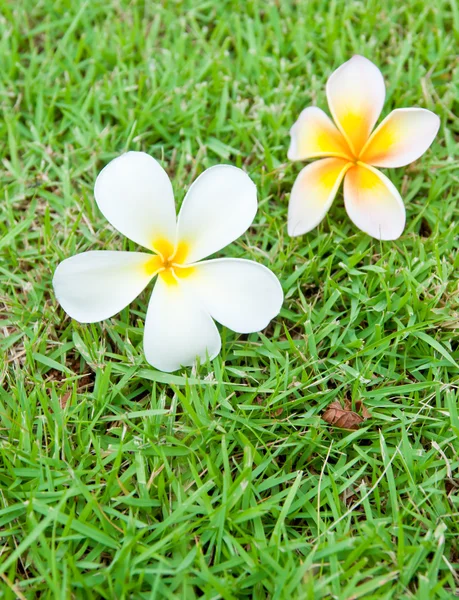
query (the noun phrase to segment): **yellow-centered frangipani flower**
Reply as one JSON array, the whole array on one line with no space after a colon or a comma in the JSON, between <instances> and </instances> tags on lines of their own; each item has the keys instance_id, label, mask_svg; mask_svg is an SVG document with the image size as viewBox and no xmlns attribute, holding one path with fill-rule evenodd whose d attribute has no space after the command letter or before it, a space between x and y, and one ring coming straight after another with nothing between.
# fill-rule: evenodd
<instances>
[{"instance_id":1,"label":"yellow-centered frangipani flower","mask_svg":"<svg viewBox=\"0 0 459 600\"><path fill-rule=\"evenodd\" d=\"M257 211L256 186L245 172L233 166L219 165L209 168L189 188L177 219L171 182L165 171L154 158L142 152L129 152L110 162L98 176L95 186L95 196L98 206L111 225L128 238L152 252L92 251L82 253L62 261L56 269L53 281L56 296L65 311L74 319L83 323L97 322L113 316L135 299L154 277L158 276L149 302L144 333L144 350L148 362L159 369L169 372L193 364L197 358L214 358L220 351L221 339L213 319L239 333L262 331L279 312L283 301L283 294L279 281L268 268L251 260L226 258L202 261L206 257L220 250L243 234L251 224Z\"/></svg>"},{"instance_id":2,"label":"yellow-centered frangipani flower","mask_svg":"<svg viewBox=\"0 0 459 600\"><path fill-rule=\"evenodd\" d=\"M320 223L329 209L344 178L344 200L347 213L356 226L369 235L382 240L393 240L401 235L405 226L405 207L398 191L388 178L375 167L402 167L418 159L429 147L437 134L440 124L439 117L429 110L418 108L406 108L393 110L372 133L373 128L381 113L385 98L385 86L381 72L372 62L357 54L332 73L327 83L326 90L329 107L335 123L318 107L305 108L291 130L291 142L287 157L293 161L322 158L307 166L299 173L291 192L288 217L288 231L291 236L297 236L310 231Z\"/></svg>"}]
</instances>

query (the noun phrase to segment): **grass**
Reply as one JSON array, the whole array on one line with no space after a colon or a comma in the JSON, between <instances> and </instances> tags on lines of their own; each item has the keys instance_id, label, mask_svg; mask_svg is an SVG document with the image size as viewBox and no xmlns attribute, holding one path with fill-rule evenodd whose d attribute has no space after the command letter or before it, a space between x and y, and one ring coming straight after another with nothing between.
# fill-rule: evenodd
<instances>
[{"instance_id":1,"label":"grass","mask_svg":"<svg viewBox=\"0 0 459 600\"><path fill-rule=\"evenodd\" d=\"M139 1L0 0L0 132L2 197L0 207L0 598L153 599L390 599L448 599L459 590L459 419L458 415L459 329L458 82L459 5L456 0L356 1ZM259 186L259 210L252 229L224 253L252 258L270 266L282 281L286 299L281 314L264 333L241 337L223 329L223 353L211 363L169 375L154 370L143 360L142 333L148 293L107 323L83 326L69 320L55 301L51 285L52 273L60 260L87 249L136 249L106 224L94 202L93 183L102 166L125 149L145 150L161 160L171 177L179 202L195 176L220 161L244 167ZM420 106L434 110L442 119L441 131L429 152L412 166L387 172L402 193L407 207L407 229L399 241L378 243L356 229L345 214L341 195L318 230L291 240L285 232L289 192L301 165L287 162L288 130L302 108L315 103L326 110L325 83L330 72L355 53L362 53L382 68L388 91L383 116L395 107ZM334 400L363 400L373 416L354 432L332 428L320 418L327 405Z\"/></svg>"}]
</instances>

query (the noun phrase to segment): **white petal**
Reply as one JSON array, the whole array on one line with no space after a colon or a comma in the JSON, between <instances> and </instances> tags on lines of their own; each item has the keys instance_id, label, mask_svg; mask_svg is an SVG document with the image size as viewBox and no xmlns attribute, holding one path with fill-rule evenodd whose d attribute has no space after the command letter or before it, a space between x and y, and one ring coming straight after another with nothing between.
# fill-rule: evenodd
<instances>
[{"instance_id":1,"label":"white petal","mask_svg":"<svg viewBox=\"0 0 459 600\"><path fill-rule=\"evenodd\" d=\"M159 239L165 239L174 243L176 228L176 218L173 191L168 175L154 158L143 152L128 152L111 161L101 172L97 178L94 191L97 204L105 217L118 231L135 242L149 249L153 249L154 243Z\"/></svg>"},{"instance_id":2,"label":"white petal","mask_svg":"<svg viewBox=\"0 0 459 600\"><path fill-rule=\"evenodd\" d=\"M205 361L208 355L211 360L219 353L221 346L221 339L216 326L209 314L185 288L180 282L175 285L167 285L160 276L155 285L149 305L146 318L144 338L144 350L147 361L155 367L163 371L170 372L178 369L182 366L192 366L198 357Z\"/></svg>"},{"instance_id":3,"label":"white petal","mask_svg":"<svg viewBox=\"0 0 459 600\"><path fill-rule=\"evenodd\" d=\"M344 182L344 196L345 206L349 216L356 226L369 235L380 240L393 240L398 238L403 232L405 225L405 207L398 191L389 179L381 172L370 166L357 165L351 168L346 174Z\"/></svg>"},{"instance_id":4,"label":"white petal","mask_svg":"<svg viewBox=\"0 0 459 600\"><path fill-rule=\"evenodd\" d=\"M382 122L373 133L362 153L360 160L375 166L391 168L404 166L416 160L425 153L434 140L440 125L440 119L436 114L426 109L416 108L407 108L393 110Z\"/></svg>"},{"instance_id":5,"label":"white petal","mask_svg":"<svg viewBox=\"0 0 459 600\"><path fill-rule=\"evenodd\" d=\"M293 186L290 198L288 213L288 232L290 236L297 236L309 232L321 222L331 206L345 174L351 163L339 158L325 158L309 164L301 170Z\"/></svg>"},{"instance_id":6,"label":"white petal","mask_svg":"<svg viewBox=\"0 0 459 600\"><path fill-rule=\"evenodd\" d=\"M213 318L223 325L239 333L247 333L259 331L265 328L269 323L280 311L283 300L283 292L277 277L266 267L256 262L243 259L222 258L198 263L194 266L195 274L184 281L184 285L193 292Z\"/></svg>"},{"instance_id":7,"label":"white petal","mask_svg":"<svg viewBox=\"0 0 459 600\"><path fill-rule=\"evenodd\" d=\"M356 55L338 68L330 77L326 86L329 108L336 123L348 141L356 156L358 156L360 151L366 142L382 110L385 97L385 86L381 72L371 61L362 56Z\"/></svg>"},{"instance_id":8,"label":"white petal","mask_svg":"<svg viewBox=\"0 0 459 600\"><path fill-rule=\"evenodd\" d=\"M298 119L291 128L290 133L291 141L287 156L291 160L304 160L317 157L338 156L353 160L352 153L346 140L342 134L328 116L320 109L316 107L308 107L302 111Z\"/></svg>"},{"instance_id":9,"label":"white petal","mask_svg":"<svg viewBox=\"0 0 459 600\"><path fill-rule=\"evenodd\" d=\"M238 168L227 165L218 165L208 169L200 175L190 188L183 202L178 219L178 240L188 246L187 263L195 262L218 251L242 235L252 223L257 210L256 186L245 172Z\"/></svg>"},{"instance_id":10,"label":"white petal","mask_svg":"<svg viewBox=\"0 0 459 600\"><path fill-rule=\"evenodd\" d=\"M123 309L139 295L154 275L150 267L152 255L138 252L92 251L76 255L65 260L59 264L54 274L53 283L56 296L60 304L70 317L82 323L89 323L96 322L109 318Z\"/></svg>"}]
</instances>

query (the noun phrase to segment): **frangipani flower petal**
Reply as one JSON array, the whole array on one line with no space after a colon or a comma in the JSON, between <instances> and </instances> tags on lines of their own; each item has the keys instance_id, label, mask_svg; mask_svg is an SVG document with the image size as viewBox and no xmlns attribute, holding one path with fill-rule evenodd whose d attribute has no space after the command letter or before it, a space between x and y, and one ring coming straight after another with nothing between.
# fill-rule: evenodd
<instances>
[{"instance_id":1,"label":"frangipani flower petal","mask_svg":"<svg viewBox=\"0 0 459 600\"><path fill-rule=\"evenodd\" d=\"M293 186L290 198L288 214L288 232L290 236L297 236L308 232L317 226L322 220L332 204L346 171L353 165L347 161L339 158L325 158L310 164L301 170Z\"/></svg>"},{"instance_id":2,"label":"frangipani flower petal","mask_svg":"<svg viewBox=\"0 0 459 600\"><path fill-rule=\"evenodd\" d=\"M152 266L152 255L139 252L101 251L89 251L70 257L59 264L54 274L53 283L56 296L60 304L70 317L82 323L93 323L109 318L123 309L139 295L155 274L155 270Z\"/></svg>"},{"instance_id":3,"label":"frangipani flower petal","mask_svg":"<svg viewBox=\"0 0 459 600\"><path fill-rule=\"evenodd\" d=\"M110 162L101 172L97 178L94 191L97 204L105 217L117 230L130 239L148 249L153 249L154 243L159 239L170 239L175 240L176 218L173 190L168 175L155 159L146 153L133 151L124 154Z\"/></svg>"},{"instance_id":4,"label":"frangipani flower petal","mask_svg":"<svg viewBox=\"0 0 459 600\"><path fill-rule=\"evenodd\" d=\"M290 131L291 141L287 156L291 160L303 160L316 157L333 156L338 156L353 159L347 142L342 134L328 116L320 109L316 107L308 107L302 111L298 119L292 127Z\"/></svg>"},{"instance_id":5,"label":"frangipani flower petal","mask_svg":"<svg viewBox=\"0 0 459 600\"><path fill-rule=\"evenodd\" d=\"M382 75L378 68L370 61L362 56L356 55L337 69L329 78L326 88L330 110L336 123L350 144L356 156L364 146L382 110L385 97L385 87Z\"/></svg>"},{"instance_id":6,"label":"frangipani flower petal","mask_svg":"<svg viewBox=\"0 0 459 600\"><path fill-rule=\"evenodd\" d=\"M356 226L369 235L382 240L393 240L398 238L403 232L405 225L405 207L398 191L389 179L376 169L366 165L359 164L350 168L345 177L344 186L344 196L345 206L349 216Z\"/></svg>"},{"instance_id":7,"label":"frangipani flower petal","mask_svg":"<svg viewBox=\"0 0 459 600\"><path fill-rule=\"evenodd\" d=\"M198 266L195 262L227 245L246 231L252 222L257 209L256 187L242 169L221 165L208 170L190 187L177 223L171 185L165 172L153 158L143 153L131 152L111 162L98 177L95 189L96 199L103 213L118 230L135 241L153 250L155 254L99 251L84 253L65 260L57 267L53 281L57 298L64 309L71 317L81 322L97 322L111 317L136 298L154 276L159 275L149 303L144 334L144 349L148 362L159 369L169 372L195 363L196 359L214 358L220 352L221 340L210 310L224 323L234 323L237 331L254 331L264 328L280 310L283 294L277 278L263 266L244 260L215 261L217 268L209 261ZM227 300L230 295L234 303L244 304L242 314ZM219 301L225 303L220 309L217 305Z\"/></svg>"},{"instance_id":8,"label":"frangipani flower petal","mask_svg":"<svg viewBox=\"0 0 459 600\"><path fill-rule=\"evenodd\" d=\"M428 110L419 108L403 108L392 111L382 122L373 133L362 153L360 160L375 166L392 168L404 166L418 159L431 145L438 131L440 124L439 116Z\"/></svg>"},{"instance_id":9,"label":"frangipani flower petal","mask_svg":"<svg viewBox=\"0 0 459 600\"><path fill-rule=\"evenodd\" d=\"M196 275L187 279L185 283L214 319L223 325L239 333L247 333L259 331L265 328L269 323L280 311L283 300L283 291L277 278L269 269L262 265L253 261L243 259L222 258L202 262L195 265Z\"/></svg>"},{"instance_id":10,"label":"frangipani flower petal","mask_svg":"<svg viewBox=\"0 0 459 600\"><path fill-rule=\"evenodd\" d=\"M186 289L181 282L174 285L167 284L159 277L155 285L148 308L145 326L144 339L144 350L147 361L160 370L170 372L178 369L182 366L190 366L195 363L198 356L204 361L208 355L211 360L219 353L221 346L221 339L215 323L209 314Z\"/></svg>"},{"instance_id":11,"label":"frangipani flower petal","mask_svg":"<svg viewBox=\"0 0 459 600\"><path fill-rule=\"evenodd\" d=\"M186 262L191 263L202 259L220 250L239 237L248 229L254 219L257 209L257 194L255 185L247 174L239 168L227 165L217 165L204 171L191 186L183 202L178 219L178 226L177 239L188 247Z\"/></svg>"}]
</instances>

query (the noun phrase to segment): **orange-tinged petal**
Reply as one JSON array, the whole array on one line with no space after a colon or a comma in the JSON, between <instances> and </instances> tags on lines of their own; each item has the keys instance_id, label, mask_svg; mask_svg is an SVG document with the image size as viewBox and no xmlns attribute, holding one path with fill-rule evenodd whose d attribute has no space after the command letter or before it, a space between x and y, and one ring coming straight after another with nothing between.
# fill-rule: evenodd
<instances>
[{"instance_id":1,"label":"orange-tinged petal","mask_svg":"<svg viewBox=\"0 0 459 600\"><path fill-rule=\"evenodd\" d=\"M288 232L290 236L297 236L309 232L321 222L331 205L346 172L352 165L349 161L338 158L325 158L308 165L300 172L293 186L290 199L288 215Z\"/></svg>"},{"instance_id":2,"label":"orange-tinged petal","mask_svg":"<svg viewBox=\"0 0 459 600\"><path fill-rule=\"evenodd\" d=\"M367 141L372 130L381 112L385 97L385 87L382 75L378 68L370 61L362 56L356 55L337 69L330 77L327 83L327 96L330 110L337 125L348 141L355 155L357 157Z\"/></svg>"},{"instance_id":3,"label":"orange-tinged petal","mask_svg":"<svg viewBox=\"0 0 459 600\"><path fill-rule=\"evenodd\" d=\"M370 236L383 240L390 240L397 239L403 232L405 225L405 207L398 191L387 177L376 169L366 165L358 164L349 169L345 176L344 187L344 196L345 206L349 216L355 225Z\"/></svg>"},{"instance_id":4,"label":"orange-tinged petal","mask_svg":"<svg viewBox=\"0 0 459 600\"><path fill-rule=\"evenodd\" d=\"M376 166L393 168L404 166L418 159L431 145L438 131L440 124L439 116L428 110L419 108L405 108L392 111L377 128L370 138L360 157L360 161Z\"/></svg>"},{"instance_id":5,"label":"orange-tinged petal","mask_svg":"<svg viewBox=\"0 0 459 600\"><path fill-rule=\"evenodd\" d=\"M309 107L302 111L298 119L292 127L290 131L291 141L287 156L291 160L303 160L318 157L332 156L347 157L352 161L352 156L349 146L344 137L331 120L322 110L316 107Z\"/></svg>"}]
</instances>

